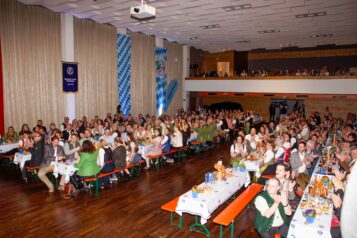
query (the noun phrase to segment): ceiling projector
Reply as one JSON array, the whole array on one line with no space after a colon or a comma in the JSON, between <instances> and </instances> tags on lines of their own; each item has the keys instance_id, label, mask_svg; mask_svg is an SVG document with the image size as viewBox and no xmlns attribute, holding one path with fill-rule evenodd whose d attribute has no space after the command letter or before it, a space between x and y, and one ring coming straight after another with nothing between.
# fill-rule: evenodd
<instances>
[{"instance_id":1,"label":"ceiling projector","mask_svg":"<svg viewBox=\"0 0 357 238\"><path fill-rule=\"evenodd\" d=\"M147 20L155 18L156 13L156 9L153 7L149 6L146 4L144 4L143 0L140 6L132 7L130 9L130 17L139 20Z\"/></svg>"}]
</instances>

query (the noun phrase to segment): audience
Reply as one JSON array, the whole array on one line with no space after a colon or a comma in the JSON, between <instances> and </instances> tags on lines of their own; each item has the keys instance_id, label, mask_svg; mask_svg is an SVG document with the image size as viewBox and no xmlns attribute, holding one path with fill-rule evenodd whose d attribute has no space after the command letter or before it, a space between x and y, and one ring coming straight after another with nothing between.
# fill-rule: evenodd
<instances>
[{"instance_id":1,"label":"audience","mask_svg":"<svg viewBox=\"0 0 357 238\"><path fill-rule=\"evenodd\" d=\"M333 182L335 190L331 197L336 215L335 219L339 219L343 200L343 191L349 177L349 173L357 158L356 135L356 118L350 113L346 120L334 117L327 106L322 117L316 112L305 115L304 104L295 104L291 112L283 111L287 103L273 102L269 108L271 123L253 122L258 115L252 111L242 112L238 110L223 110L214 112L201 108L196 111L179 111L175 117L164 115L159 117L147 115L136 118L130 115L126 118L117 113L112 117L109 113L103 121L97 116L89 122L85 116L80 120L73 120L71 125L66 117L59 131L52 122L47 133L41 119L30 133L26 123L21 128L21 136L10 126L4 138L5 143L19 143L19 148L31 152L31 160L24 165L40 166L38 175L52 193L55 188L45 175L53 171L57 162L63 159L75 159L74 166L80 170L71 178L72 183L77 180L81 183L75 188L83 188L85 178L96 176L100 173L106 173L121 169L120 174L130 178L131 174L126 166L139 163L143 158L146 163L145 168L150 168L149 156L158 155L188 145L195 149L195 141L205 148L212 146L215 142L236 138L230 148L230 157L242 159L255 158L260 166L254 174L260 183L264 183L264 175L275 174L274 178L267 181L267 190L259 195L255 201L257 212L257 230L264 238L276 233L287 234L286 220L291 214L291 208L301 196L318 161L328 146L335 145L335 156L341 166L341 170L336 170ZM110 177L105 177L99 181L102 188L117 178L115 174ZM23 179L27 181L27 172L25 166L22 172ZM62 175L59 190L64 190L64 177ZM174 162L173 157L169 156L164 158L168 162ZM338 235L339 229L332 231ZM63 148L59 143L64 142ZM258 135L255 128L259 128Z\"/></svg>"}]
</instances>

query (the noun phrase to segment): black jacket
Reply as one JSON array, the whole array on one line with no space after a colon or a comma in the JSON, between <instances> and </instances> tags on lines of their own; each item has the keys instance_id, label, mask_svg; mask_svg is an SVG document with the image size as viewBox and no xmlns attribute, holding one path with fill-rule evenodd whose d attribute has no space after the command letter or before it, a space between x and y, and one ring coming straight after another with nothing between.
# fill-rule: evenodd
<instances>
[{"instance_id":1,"label":"black jacket","mask_svg":"<svg viewBox=\"0 0 357 238\"><path fill-rule=\"evenodd\" d=\"M31 157L30 165L33 166L38 166L43 162L44 154L44 139L42 136L42 139L34 144L32 148L30 149Z\"/></svg>"}]
</instances>

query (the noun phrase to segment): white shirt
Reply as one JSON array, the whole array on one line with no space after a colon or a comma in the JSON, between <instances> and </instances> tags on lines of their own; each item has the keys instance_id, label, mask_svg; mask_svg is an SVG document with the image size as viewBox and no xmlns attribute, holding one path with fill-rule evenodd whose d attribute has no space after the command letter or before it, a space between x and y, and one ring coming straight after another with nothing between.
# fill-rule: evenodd
<instances>
[{"instance_id":1,"label":"white shirt","mask_svg":"<svg viewBox=\"0 0 357 238\"><path fill-rule=\"evenodd\" d=\"M116 136L117 137L118 136L116 132L113 133L113 134L109 136L105 135L102 136L101 135L100 140L103 139L111 146L115 145L114 144L114 140ZM123 132L122 136L124 134Z\"/></svg>"},{"instance_id":2,"label":"white shirt","mask_svg":"<svg viewBox=\"0 0 357 238\"><path fill-rule=\"evenodd\" d=\"M287 149L291 148L291 143L289 142L284 142L283 144L283 148Z\"/></svg>"},{"instance_id":3,"label":"white shirt","mask_svg":"<svg viewBox=\"0 0 357 238\"><path fill-rule=\"evenodd\" d=\"M105 150L102 148L99 149L99 154L97 159L97 163L101 168L104 167L105 163L104 160ZM109 148L107 147L109 146L105 147L103 148Z\"/></svg>"},{"instance_id":4,"label":"white shirt","mask_svg":"<svg viewBox=\"0 0 357 238\"><path fill-rule=\"evenodd\" d=\"M197 139L198 133L194 131L192 133L191 131L190 137L188 141L192 141Z\"/></svg>"},{"instance_id":5,"label":"white shirt","mask_svg":"<svg viewBox=\"0 0 357 238\"><path fill-rule=\"evenodd\" d=\"M254 136L254 142L252 139L250 134L249 134L245 136L245 140L248 140L250 143L251 148L255 150L257 147L256 143L260 141L259 136L257 135Z\"/></svg>"},{"instance_id":6,"label":"white shirt","mask_svg":"<svg viewBox=\"0 0 357 238\"><path fill-rule=\"evenodd\" d=\"M309 128L306 126L304 126L300 134L298 134L298 138L301 139L305 139L306 141L309 137Z\"/></svg>"},{"instance_id":7,"label":"white shirt","mask_svg":"<svg viewBox=\"0 0 357 238\"><path fill-rule=\"evenodd\" d=\"M297 141L295 137L293 137L290 139L291 147L293 147L294 145Z\"/></svg>"},{"instance_id":8,"label":"white shirt","mask_svg":"<svg viewBox=\"0 0 357 238\"><path fill-rule=\"evenodd\" d=\"M244 153L244 155L247 151L246 147L243 143L242 146L242 151L240 151L236 143L234 144L232 144L230 149L230 153L233 154Z\"/></svg>"},{"instance_id":9,"label":"white shirt","mask_svg":"<svg viewBox=\"0 0 357 238\"><path fill-rule=\"evenodd\" d=\"M279 147L277 150L275 155L275 159L278 159L281 155L285 153L285 149L284 151L283 147Z\"/></svg>"},{"instance_id":10,"label":"white shirt","mask_svg":"<svg viewBox=\"0 0 357 238\"><path fill-rule=\"evenodd\" d=\"M265 153L264 160L264 164L269 163L273 158L274 160L274 152L271 150L267 150Z\"/></svg>"},{"instance_id":11,"label":"white shirt","mask_svg":"<svg viewBox=\"0 0 357 238\"><path fill-rule=\"evenodd\" d=\"M179 131L175 131L171 141L172 142L172 146L177 147L182 147L183 145L183 140L182 133Z\"/></svg>"},{"instance_id":12,"label":"white shirt","mask_svg":"<svg viewBox=\"0 0 357 238\"><path fill-rule=\"evenodd\" d=\"M298 172L301 173L305 173L306 169L306 166L304 162L302 165L302 166L299 167ZM301 161L305 159L305 152L303 153L298 152L298 155Z\"/></svg>"}]
</instances>

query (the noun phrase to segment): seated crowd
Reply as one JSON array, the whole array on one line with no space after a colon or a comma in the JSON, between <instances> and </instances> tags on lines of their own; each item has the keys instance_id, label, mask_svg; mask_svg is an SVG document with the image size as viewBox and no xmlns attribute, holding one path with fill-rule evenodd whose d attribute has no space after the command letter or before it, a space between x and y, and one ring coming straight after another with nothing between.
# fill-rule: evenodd
<instances>
[{"instance_id":1,"label":"seated crowd","mask_svg":"<svg viewBox=\"0 0 357 238\"><path fill-rule=\"evenodd\" d=\"M326 76L324 77L333 76L349 76L357 74L356 67L346 68L348 67L342 68L337 68L331 71L328 66L325 65L320 68L314 68L306 69L308 68L291 70L285 69L266 69L268 68L260 69L262 68L254 69L249 69L247 70L243 69L239 74L235 73L234 77L238 76L243 77L257 77L280 76ZM193 77L229 77L228 73L224 73L215 71L209 71L211 72L206 72L201 75L196 75Z\"/></svg>"},{"instance_id":2,"label":"seated crowd","mask_svg":"<svg viewBox=\"0 0 357 238\"><path fill-rule=\"evenodd\" d=\"M288 231L288 221L296 207L302 195L309 182L318 160L322 157L328 147L335 146L336 150L334 154L340 165L340 169L333 171L335 176L332 181L335 191L330 198L333 203L336 216L339 220L343 198L344 189L349 177L349 173L357 158L356 135L356 119L348 117L347 119L335 118L330 114L321 120L316 120L316 113L304 117L298 110L282 118L276 126L274 122L262 125L257 133L255 128L251 128L249 134L245 134L243 130L239 130L235 141L230 150L231 160L253 159L259 163L259 169L254 174L254 178L260 183L265 184L265 179L273 176L266 184L266 191L260 194L255 201L257 211L256 222L256 230L264 237L273 237L275 233L279 233L285 238ZM333 237L340 237L339 228L332 229ZM333 139L334 135L338 138Z\"/></svg>"},{"instance_id":3,"label":"seated crowd","mask_svg":"<svg viewBox=\"0 0 357 238\"><path fill-rule=\"evenodd\" d=\"M341 168L334 171L335 176L333 180L334 192L331 196L336 218L339 219L343 200L344 190L349 177L349 173L357 158L356 133L356 119L349 114L346 119L333 117L331 112L323 118L317 117L317 112L305 116L305 111L296 110L275 121L264 123L254 111L242 112L238 110L224 110L212 112L201 108L197 111L179 111L176 116L165 115L158 117L140 114L135 119L131 114L126 118L118 112L113 117L109 112L104 120L96 116L89 122L85 116L80 120L73 119L72 124L66 116L59 130L52 122L48 131L40 119L32 131L25 123L18 134L11 126L3 138L5 143L19 142L20 148L27 150L33 155L27 165L39 166L38 176L47 186L50 192L54 192L54 187L45 174L54 170L54 164L62 159L73 160L78 172L71 178L71 182L81 188L85 187L84 179L119 169L123 172L118 175L130 178L130 172L126 169L128 165L144 161L148 170L150 155L158 155L187 145L193 148L198 145L204 148L213 147L215 141L226 140L234 141L230 148L231 160L253 159L258 162L259 168L253 172L254 179L261 183L266 183L266 190L257 196L255 204L257 210L256 229L264 237L270 237L277 232L286 237L288 230L288 222L291 218L316 166L318 159L322 157L328 146L335 146L335 156ZM102 187L117 179L117 174L103 178L100 182ZM175 162L171 156L164 156L165 162ZM59 190L64 190L64 175L60 182ZM25 167L22 172L23 179L27 180L27 172ZM265 182L265 178L268 174L274 176ZM339 229L331 231L338 237Z\"/></svg>"},{"instance_id":4,"label":"seated crowd","mask_svg":"<svg viewBox=\"0 0 357 238\"><path fill-rule=\"evenodd\" d=\"M84 179L120 169L123 176L131 177L126 167L131 164L136 164L143 160L148 170L150 156L159 155L191 144L194 149L201 145L204 149L212 147L217 135L224 137L232 136L234 131L240 126L251 123L256 119L256 115L251 111L245 113L238 111L217 111L213 113L204 109L193 112L180 111L176 117L164 115L158 118L154 116L146 115L145 117L141 114L136 118L130 115L126 118L118 112L113 117L109 112L104 120L96 116L90 122L84 115L80 121L75 119L70 123L69 117L65 117L63 122L58 129L54 123L50 123L48 130L40 119L32 130L26 123L22 126L20 132L16 132L11 125L3 138L3 143L19 143L19 149L27 151L31 154L31 158L22 169L22 177L26 182L28 177L26 166L32 166L39 167L38 176L46 185L50 192L54 192L54 186L45 174L54 171L57 161L68 160L73 161L78 171L71 181L78 185L78 182L82 184ZM111 176L101 179L102 188L113 180L118 179L115 173ZM65 179L62 175L59 185L59 190L64 190ZM174 162L173 156L164 156L165 162ZM17 150L7 152L14 154Z\"/></svg>"}]
</instances>

